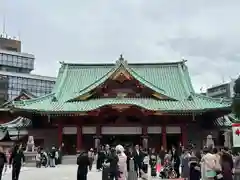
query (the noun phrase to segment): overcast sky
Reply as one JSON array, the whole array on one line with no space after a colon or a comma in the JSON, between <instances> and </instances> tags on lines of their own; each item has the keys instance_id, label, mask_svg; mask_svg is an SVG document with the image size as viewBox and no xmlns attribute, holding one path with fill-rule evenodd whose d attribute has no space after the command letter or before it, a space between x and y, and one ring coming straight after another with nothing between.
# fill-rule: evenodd
<instances>
[{"instance_id":1,"label":"overcast sky","mask_svg":"<svg viewBox=\"0 0 240 180\"><path fill-rule=\"evenodd\" d=\"M154 62L179 61L183 57L189 61L187 63L195 90L198 91L201 87L205 88L236 77L240 72L240 26L239 22L240 12L240 0L142 0L41 0L1 0L0 9L1 23L3 18L3 14L6 14L6 28L8 35L15 36L20 35L22 42L24 52L33 53L36 57L34 73L43 75L56 76L59 66L59 61L72 62L115 62L122 52L128 62Z\"/></svg>"}]
</instances>

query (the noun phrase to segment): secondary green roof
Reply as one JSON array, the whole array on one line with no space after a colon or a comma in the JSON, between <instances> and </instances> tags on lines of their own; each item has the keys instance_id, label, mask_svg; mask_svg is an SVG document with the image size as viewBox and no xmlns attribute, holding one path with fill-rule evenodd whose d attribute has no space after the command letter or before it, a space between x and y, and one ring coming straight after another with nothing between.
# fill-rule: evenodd
<instances>
[{"instance_id":1,"label":"secondary green roof","mask_svg":"<svg viewBox=\"0 0 240 180\"><path fill-rule=\"evenodd\" d=\"M180 112L184 111L188 112L197 111L205 111L215 109L230 108L230 104L211 98L205 96L199 95L194 92L188 71L188 69L184 61L168 63L156 63L152 64L148 63L142 64L129 64L121 58L114 64L77 64L61 63L61 67L59 70L58 77L54 88L53 88L52 93L42 97L25 100L18 102L14 102L14 107L18 109L45 112L84 112L93 110L107 105L120 104L128 104L138 106L149 110L169 112ZM112 74L116 72L119 68L123 68L133 77L141 83L154 91L170 98L169 100L159 100L151 98L108 98L92 99L84 101L71 102L71 100L92 90L106 81Z\"/></svg>"}]
</instances>

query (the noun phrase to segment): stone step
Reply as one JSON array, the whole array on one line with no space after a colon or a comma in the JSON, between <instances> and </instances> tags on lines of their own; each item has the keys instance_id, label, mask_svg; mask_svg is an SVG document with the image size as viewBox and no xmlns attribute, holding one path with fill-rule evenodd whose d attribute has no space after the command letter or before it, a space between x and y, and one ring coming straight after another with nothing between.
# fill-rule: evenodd
<instances>
[{"instance_id":1,"label":"stone step","mask_svg":"<svg viewBox=\"0 0 240 180\"><path fill-rule=\"evenodd\" d=\"M66 164L64 165L71 164L76 164L77 158L77 156L75 155L66 155L62 157L62 164Z\"/></svg>"}]
</instances>

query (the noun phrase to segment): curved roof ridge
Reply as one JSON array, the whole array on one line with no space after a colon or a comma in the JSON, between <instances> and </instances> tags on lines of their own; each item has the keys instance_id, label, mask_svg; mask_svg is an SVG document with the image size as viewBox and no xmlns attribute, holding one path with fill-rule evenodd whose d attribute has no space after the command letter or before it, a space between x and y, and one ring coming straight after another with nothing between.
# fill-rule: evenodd
<instances>
[{"instance_id":1,"label":"curved roof ridge","mask_svg":"<svg viewBox=\"0 0 240 180\"><path fill-rule=\"evenodd\" d=\"M181 81L182 84L184 89L185 89L185 92L188 98L191 94L191 93L187 84L186 85L186 80L184 74L183 69L182 65L183 67L183 64L178 64L178 69L180 73L180 77Z\"/></svg>"},{"instance_id":2,"label":"curved roof ridge","mask_svg":"<svg viewBox=\"0 0 240 180\"><path fill-rule=\"evenodd\" d=\"M67 77L68 71L68 65L63 65L63 69L64 67L63 72L63 73L60 81L58 87L55 92L55 97L58 99L60 93L63 85Z\"/></svg>"},{"instance_id":3,"label":"curved roof ridge","mask_svg":"<svg viewBox=\"0 0 240 180\"><path fill-rule=\"evenodd\" d=\"M182 60L180 61L164 62L139 62L141 63L137 62L128 62L129 65L174 65L181 64L187 62L186 60ZM116 65L116 61L115 63L105 63L93 62L83 63L85 62L81 63L73 63L69 62L69 63L64 62L60 62L60 64L64 65L73 66L112 66Z\"/></svg>"}]
</instances>

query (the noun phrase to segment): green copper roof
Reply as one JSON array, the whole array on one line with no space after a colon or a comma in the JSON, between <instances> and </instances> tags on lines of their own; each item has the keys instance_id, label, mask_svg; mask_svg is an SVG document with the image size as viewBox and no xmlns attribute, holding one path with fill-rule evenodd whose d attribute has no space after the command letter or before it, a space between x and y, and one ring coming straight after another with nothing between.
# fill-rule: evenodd
<instances>
[{"instance_id":1,"label":"green copper roof","mask_svg":"<svg viewBox=\"0 0 240 180\"><path fill-rule=\"evenodd\" d=\"M129 104L139 106L150 110L161 111L202 111L219 108L229 108L231 104L196 94L192 86L187 67L183 61L170 63L144 64L127 64L127 61L120 60L113 64L72 64L62 63L55 86L51 94L42 97L29 100L24 100L20 102L14 102L15 108L25 109L26 110L64 112L79 112L90 111L106 105L117 104ZM125 68L127 72L144 85L159 93L169 97L169 98L175 100L159 100L147 98L110 98L94 99L85 101L71 102L68 101L86 93L105 82L111 75L120 68Z\"/></svg>"}]
</instances>

